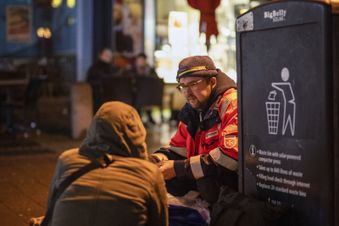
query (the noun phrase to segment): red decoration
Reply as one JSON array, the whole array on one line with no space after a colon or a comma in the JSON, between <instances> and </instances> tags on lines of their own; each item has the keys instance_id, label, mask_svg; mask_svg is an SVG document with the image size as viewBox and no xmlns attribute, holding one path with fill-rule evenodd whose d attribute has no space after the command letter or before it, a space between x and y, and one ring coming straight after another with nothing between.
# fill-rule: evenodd
<instances>
[{"instance_id":1,"label":"red decoration","mask_svg":"<svg viewBox=\"0 0 339 226\"><path fill-rule=\"evenodd\" d=\"M204 32L206 35L206 42L209 42L209 38L213 35L217 36L218 34L217 21L216 23L215 12L216 8L220 5L220 0L187 0L188 3L191 7L196 9L200 11L200 33Z\"/></svg>"}]
</instances>

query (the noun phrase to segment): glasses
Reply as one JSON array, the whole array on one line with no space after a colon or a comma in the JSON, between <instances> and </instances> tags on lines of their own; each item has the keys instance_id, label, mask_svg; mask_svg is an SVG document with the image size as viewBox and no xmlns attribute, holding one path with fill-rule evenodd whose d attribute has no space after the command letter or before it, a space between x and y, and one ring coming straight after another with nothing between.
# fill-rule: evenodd
<instances>
[{"instance_id":1,"label":"glasses","mask_svg":"<svg viewBox=\"0 0 339 226\"><path fill-rule=\"evenodd\" d=\"M178 84L176 88L181 92L183 92L183 91L188 89L189 87L192 91L196 91L199 87L199 84L203 81L205 80L203 79L198 79L200 80L193 81L186 84Z\"/></svg>"}]
</instances>

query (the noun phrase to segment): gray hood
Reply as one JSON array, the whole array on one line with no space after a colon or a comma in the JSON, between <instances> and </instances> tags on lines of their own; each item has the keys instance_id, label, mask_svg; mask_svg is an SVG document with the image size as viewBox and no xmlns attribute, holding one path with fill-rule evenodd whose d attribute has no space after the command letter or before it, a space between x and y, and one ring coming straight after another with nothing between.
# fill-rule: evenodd
<instances>
[{"instance_id":1,"label":"gray hood","mask_svg":"<svg viewBox=\"0 0 339 226\"><path fill-rule=\"evenodd\" d=\"M146 137L146 132L139 115L134 108L124 103L116 101L107 102L101 106L95 115L85 138L79 149L79 153L90 158L97 158L107 153L120 156L131 157L146 159L148 158L146 145L145 141Z\"/></svg>"}]
</instances>

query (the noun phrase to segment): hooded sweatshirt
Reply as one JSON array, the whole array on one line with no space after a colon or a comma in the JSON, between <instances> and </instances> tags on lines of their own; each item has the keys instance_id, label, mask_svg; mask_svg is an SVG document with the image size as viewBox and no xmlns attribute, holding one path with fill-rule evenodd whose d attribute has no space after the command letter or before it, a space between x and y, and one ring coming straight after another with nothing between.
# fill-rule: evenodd
<instances>
[{"instance_id":1,"label":"hooded sweatshirt","mask_svg":"<svg viewBox=\"0 0 339 226\"><path fill-rule=\"evenodd\" d=\"M50 198L54 188L58 186L62 180L72 173L96 158L108 153L112 155L114 160L107 168L99 168L91 171L74 181L64 192L56 203L50 226L102 226L106 225L127 226L141 226L145 225L152 226L168 225L167 220L168 215L165 184L162 176L157 166L149 162L145 141L146 131L136 110L130 106L121 102L106 102L98 111L93 119L85 139L80 147L66 151L59 157L51 185Z\"/></svg>"}]
</instances>

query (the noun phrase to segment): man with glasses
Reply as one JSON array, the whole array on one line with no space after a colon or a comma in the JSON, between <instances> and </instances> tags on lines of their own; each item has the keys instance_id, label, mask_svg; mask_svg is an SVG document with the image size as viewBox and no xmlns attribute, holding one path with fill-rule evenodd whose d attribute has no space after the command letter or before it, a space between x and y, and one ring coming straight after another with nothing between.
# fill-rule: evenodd
<instances>
[{"instance_id":1,"label":"man with glasses","mask_svg":"<svg viewBox=\"0 0 339 226\"><path fill-rule=\"evenodd\" d=\"M180 120L177 131L173 136L168 147L163 147L152 155L153 159L159 166L166 180L168 192L177 196L181 196L185 194L190 190L197 190L200 194L202 198L212 204L217 200L221 185L225 185L233 190L237 190L238 146L238 135L237 98L236 83L224 73L215 67L214 63L210 57L206 56L192 56L184 59L179 63L179 68L177 73L178 89L184 96L187 102L181 110L178 116Z\"/></svg>"}]
</instances>

